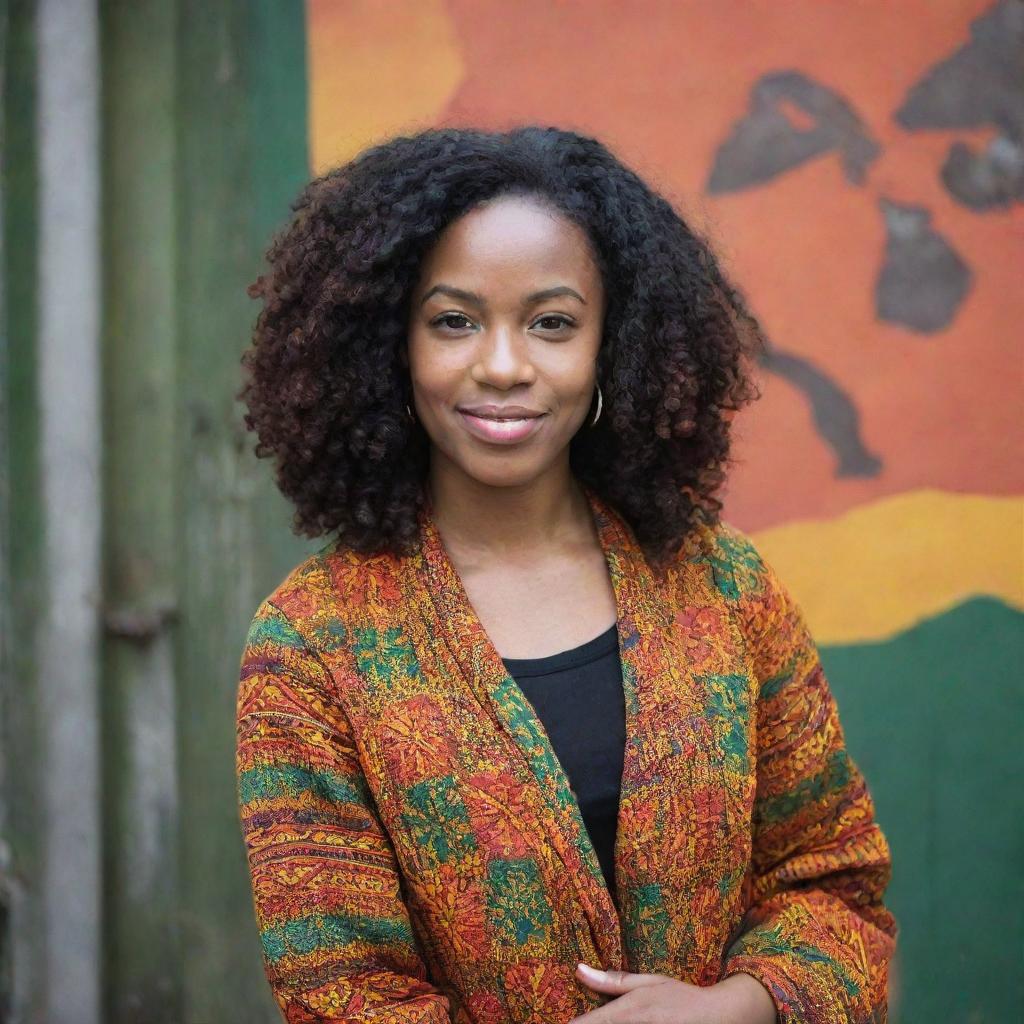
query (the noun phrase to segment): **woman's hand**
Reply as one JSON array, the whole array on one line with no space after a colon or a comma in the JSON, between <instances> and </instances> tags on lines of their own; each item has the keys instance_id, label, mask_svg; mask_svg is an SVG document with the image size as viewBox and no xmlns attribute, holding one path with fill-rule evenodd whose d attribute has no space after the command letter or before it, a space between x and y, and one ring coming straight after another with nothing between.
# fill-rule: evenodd
<instances>
[{"instance_id":1,"label":"woman's hand","mask_svg":"<svg viewBox=\"0 0 1024 1024\"><path fill-rule=\"evenodd\" d=\"M616 971L602 972L580 963L576 972L577 978L593 990L619 997L575 1019L570 1024L710 1024L778 1024L774 1001L764 986L751 975L738 973L710 986L697 986L657 974L642 974Z\"/></svg>"}]
</instances>

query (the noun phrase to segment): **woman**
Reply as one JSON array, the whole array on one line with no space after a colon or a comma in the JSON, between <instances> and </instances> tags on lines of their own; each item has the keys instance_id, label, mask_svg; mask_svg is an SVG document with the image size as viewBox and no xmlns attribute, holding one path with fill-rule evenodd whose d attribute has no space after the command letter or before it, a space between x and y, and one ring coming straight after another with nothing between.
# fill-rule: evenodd
<instances>
[{"instance_id":1,"label":"woman","mask_svg":"<svg viewBox=\"0 0 1024 1024\"><path fill-rule=\"evenodd\" d=\"M242 822L268 979L286 1020L742 1024L886 1020L886 977L898 927L882 900L892 864L864 779L847 754L835 704L800 610L746 535L718 517L731 415L757 395L747 363L764 341L706 245L667 203L595 140L552 128L526 127L503 133L446 129L390 140L308 185L250 294L263 298L242 392L260 455L275 455L279 487L296 504L296 531L332 540L289 574L256 611L242 658L238 708L238 771Z\"/></svg>"}]
</instances>

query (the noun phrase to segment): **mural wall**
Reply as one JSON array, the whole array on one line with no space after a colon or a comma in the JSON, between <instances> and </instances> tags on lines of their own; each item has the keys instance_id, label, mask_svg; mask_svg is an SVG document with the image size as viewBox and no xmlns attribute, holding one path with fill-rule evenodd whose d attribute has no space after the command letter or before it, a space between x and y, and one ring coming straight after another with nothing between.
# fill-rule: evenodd
<instances>
[{"instance_id":1,"label":"mural wall","mask_svg":"<svg viewBox=\"0 0 1024 1024\"><path fill-rule=\"evenodd\" d=\"M736 461L725 496L725 517L750 532L804 607L824 659L854 755L865 770L894 851L892 905L903 927L893 982L893 1014L897 1020L1000 1020L1024 995L1020 966L1019 866L1023 861L1020 743L1024 649L1024 287L1024 5L1019 0L835 4L796 0L789 3L442 0L385 3L306 0L310 171L318 174L384 137L432 125L550 123L598 136L658 187L716 247L773 341L761 370L763 398L736 418Z\"/></svg>"}]
</instances>

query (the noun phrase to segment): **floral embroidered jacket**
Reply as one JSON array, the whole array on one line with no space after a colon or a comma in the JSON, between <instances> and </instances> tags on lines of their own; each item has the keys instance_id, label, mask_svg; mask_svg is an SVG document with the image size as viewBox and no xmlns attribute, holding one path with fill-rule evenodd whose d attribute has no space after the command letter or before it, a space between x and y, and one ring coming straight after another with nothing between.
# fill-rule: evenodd
<instances>
[{"instance_id":1,"label":"floral embroidered jacket","mask_svg":"<svg viewBox=\"0 0 1024 1024\"><path fill-rule=\"evenodd\" d=\"M862 775L847 753L837 708L801 612L747 535L725 522L693 531L666 573L655 575L625 521L593 491L587 492L616 597L627 727L615 856L618 907L610 896L573 792L542 724L483 630L434 524L429 501L420 509L420 548L414 556L362 555L332 543L294 569L255 612L242 656L237 708L237 765L241 820L267 977L285 1020L508 1024L568 1022L609 1000L575 979L575 964L657 973L705 986L742 970L767 985L782 1024L886 1021L887 976L898 927L882 900L891 872L890 853Z\"/></svg>"}]
</instances>

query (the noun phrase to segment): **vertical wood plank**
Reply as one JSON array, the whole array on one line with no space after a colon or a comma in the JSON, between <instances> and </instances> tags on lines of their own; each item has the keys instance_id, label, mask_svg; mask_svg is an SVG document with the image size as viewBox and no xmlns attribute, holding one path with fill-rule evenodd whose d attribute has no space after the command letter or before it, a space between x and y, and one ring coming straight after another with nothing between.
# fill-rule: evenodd
<instances>
[{"instance_id":1,"label":"vertical wood plank","mask_svg":"<svg viewBox=\"0 0 1024 1024\"><path fill-rule=\"evenodd\" d=\"M99 659L101 644L101 528L100 284L101 275L100 194L100 93L98 17L94 3L39 0L36 10L36 65L38 190L37 379L42 524L41 559L34 569L45 589L34 628L40 734L39 791L42 819L41 886L44 975L41 1020L59 1020L72 1014L82 1024L97 1024L101 1018L101 851Z\"/></svg>"},{"instance_id":2,"label":"vertical wood plank","mask_svg":"<svg viewBox=\"0 0 1024 1024\"><path fill-rule=\"evenodd\" d=\"M181 794L181 898L185 976L184 1020L279 1020L263 972L239 825L234 773L234 710L240 656L247 626L258 601L311 546L289 536L290 513L271 485L269 464L256 462L234 396L240 384L240 357L249 340L255 309L244 288L258 274L269 228L288 214L287 204L306 177L304 29L302 3L181 1L179 24L179 309L178 504L181 615L177 641L180 790Z\"/></svg>"},{"instance_id":3,"label":"vertical wood plank","mask_svg":"<svg viewBox=\"0 0 1024 1024\"><path fill-rule=\"evenodd\" d=\"M36 61L34 3L18 0L4 11L2 195L3 208L2 373L4 420L0 438L4 495L0 614L0 685L3 770L3 859L0 873L4 914L1 1019L21 1022L42 1012L44 933L41 901L43 836L39 779L42 771L37 666L32 638L43 598L42 576L33 569L42 562L42 486L40 481L37 364L37 258Z\"/></svg>"},{"instance_id":4,"label":"vertical wood plank","mask_svg":"<svg viewBox=\"0 0 1024 1024\"><path fill-rule=\"evenodd\" d=\"M103 6L105 298L104 375L105 443L104 504L106 508L104 718L106 1021L180 1024L182 972L178 912L178 829L174 636L179 535L175 509L177 298L175 276L176 45L177 5L166 0L113 0Z\"/></svg>"}]
</instances>

